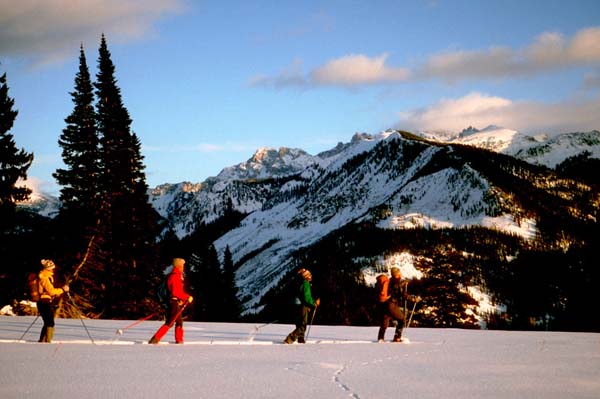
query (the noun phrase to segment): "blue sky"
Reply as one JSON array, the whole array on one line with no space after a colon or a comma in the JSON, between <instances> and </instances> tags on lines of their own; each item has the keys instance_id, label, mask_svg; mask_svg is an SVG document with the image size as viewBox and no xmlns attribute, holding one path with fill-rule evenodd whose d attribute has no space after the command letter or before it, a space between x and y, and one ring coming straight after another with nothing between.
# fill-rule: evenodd
<instances>
[{"instance_id":1,"label":"blue sky","mask_svg":"<svg viewBox=\"0 0 600 399\"><path fill-rule=\"evenodd\" d=\"M142 141L148 183L152 187L162 183L199 182L229 166L246 160L260 147L295 147L314 154L349 140L354 132L376 133L389 128L436 131L456 131L471 125L482 128L492 123L527 133L548 133L600 129L600 1L455 1L433 0L409 1L282 1L90 0L77 2L70 0L0 0L0 73L6 73L12 99L19 114L12 132L19 147L35 153L35 162L29 170L31 184L46 192L59 192L51 173L62 165L58 138L73 107L69 92L73 91L80 43L84 44L90 72L95 78L100 36L105 32L124 102L133 120L132 127Z\"/></svg>"}]
</instances>

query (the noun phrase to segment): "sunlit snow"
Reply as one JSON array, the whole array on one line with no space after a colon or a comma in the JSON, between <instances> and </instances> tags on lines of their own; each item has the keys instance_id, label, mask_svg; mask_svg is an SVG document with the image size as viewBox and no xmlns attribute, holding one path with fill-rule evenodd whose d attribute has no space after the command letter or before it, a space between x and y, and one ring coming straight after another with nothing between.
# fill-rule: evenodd
<instances>
[{"instance_id":1,"label":"sunlit snow","mask_svg":"<svg viewBox=\"0 0 600 399\"><path fill-rule=\"evenodd\" d=\"M542 398L546 399L595 398L600 397L600 334L545 332L520 332L409 328L405 333L408 343L375 343L377 327L312 326L307 344L284 345L279 343L294 327L290 325L225 324L185 322L186 344L175 346L172 331L165 338L163 345L144 344L161 323L157 321L144 322L117 335L117 330L129 325L131 321L85 320L85 324L96 344L92 344L80 320L57 320L55 342L51 344L35 343L41 324L39 320L22 341L17 341L35 318L31 317L0 317L0 395L3 399L30 398L205 398L223 399L247 398L420 398Z\"/></svg>"}]
</instances>

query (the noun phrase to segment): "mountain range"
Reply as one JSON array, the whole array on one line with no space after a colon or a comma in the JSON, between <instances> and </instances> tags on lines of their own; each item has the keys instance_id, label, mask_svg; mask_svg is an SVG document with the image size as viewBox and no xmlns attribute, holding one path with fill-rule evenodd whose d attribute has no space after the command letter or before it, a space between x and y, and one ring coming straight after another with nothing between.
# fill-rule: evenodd
<instances>
[{"instance_id":1,"label":"mountain range","mask_svg":"<svg viewBox=\"0 0 600 399\"><path fill-rule=\"evenodd\" d=\"M569 225L597 217L599 200L597 190L588 185L558 176L553 168L569 157L585 153L594 158L600 158L600 131L547 135L527 136L513 130L490 126L481 130L470 127L457 134L413 133L391 130L375 135L357 132L348 143L340 143L332 149L313 156L300 149L280 148L261 148L247 161L225 168L216 176L199 183L163 184L149 191L150 202L180 239L234 211L241 215L239 223L213 242L220 256L229 246L236 268L236 278L246 315L268 310L274 300L271 296L300 264L315 262L314 269L324 268L323 257L311 258L317 247L328 240L347 247L353 272L358 272L363 284L373 284L375 274L394 265L400 266L405 276L418 278L433 273L436 263L456 255L464 262L479 263L468 282L457 283L458 289L476 297L469 310L481 322L482 311L497 311L506 297L493 290L497 274L482 271L483 254L461 250L452 241L431 243L379 244L395 234L410 240L421 240L421 234L431 235L476 229L479 236L499 234L503 239L490 238L497 253L502 252L502 268L515 259L524 248L543 237L549 248L562 247L566 252L576 239L547 221L559 218ZM346 238L358 231L371 235L354 241ZM374 241L367 249L365 243L381 233L387 238ZM519 244L505 246L499 242L517 240ZM475 242L478 238L471 237L464 242Z\"/></svg>"}]
</instances>

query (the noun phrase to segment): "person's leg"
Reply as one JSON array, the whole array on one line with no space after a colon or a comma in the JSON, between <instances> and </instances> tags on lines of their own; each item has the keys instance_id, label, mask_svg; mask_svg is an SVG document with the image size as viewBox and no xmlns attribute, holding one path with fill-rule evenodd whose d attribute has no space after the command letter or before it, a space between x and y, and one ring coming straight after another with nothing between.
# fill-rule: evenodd
<instances>
[{"instance_id":1,"label":"person's leg","mask_svg":"<svg viewBox=\"0 0 600 399\"><path fill-rule=\"evenodd\" d=\"M309 319L310 314L312 310L310 307L303 306L302 309L302 315L301 324L298 329L298 342L301 343L305 343L305 335Z\"/></svg>"},{"instance_id":2,"label":"person's leg","mask_svg":"<svg viewBox=\"0 0 600 399\"><path fill-rule=\"evenodd\" d=\"M53 338L54 332L54 327L47 327L46 337L46 341L47 343L51 343Z\"/></svg>"},{"instance_id":3,"label":"person's leg","mask_svg":"<svg viewBox=\"0 0 600 399\"><path fill-rule=\"evenodd\" d=\"M54 327L54 309L52 303L49 301L46 300L38 302L38 311L43 321L43 326L40 335L39 342L50 343L53 337Z\"/></svg>"},{"instance_id":4,"label":"person's leg","mask_svg":"<svg viewBox=\"0 0 600 399\"><path fill-rule=\"evenodd\" d=\"M308 321L308 313L304 310L309 308L303 306L298 306L297 313L296 328L288 335L284 341L284 343L290 344L298 340L300 343L300 339L304 340L304 335Z\"/></svg>"},{"instance_id":5,"label":"person's leg","mask_svg":"<svg viewBox=\"0 0 600 399\"><path fill-rule=\"evenodd\" d=\"M388 326L391 319L388 314L382 314L380 318L380 327L378 333L378 341L382 342L383 341L385 340L385 332Z\"/></svg>"},{"instance_id":6,"label":"person's leg","mask_svg":"<svg viewBox=\"0 0 600 399\"><path fill-rule=\"evenodd\" d=\"M389 307L389 312L391 316L396 322L396 327L394 336L393 341L396 342L401 342L403 329L405 320L405 316L403 311L400 307L393 303Z\"/></svg>"},{"instance_id":7,"label":"person's leg","mask_svg":"<svg viewBox=\"0 0 600 399\"><path fill-rule=\"evenodd\" d=\"M180 311L181 307L177 304L177 313L172 316L177 317L175 321L175 340L177 344L183 344L184 335L183 324L183 317Z\"/></svg>"},{"instance_id":8,"label":"person's leg","mask_svg":"<svg viewBox=\"0 0 600 399\"><path fill-rule=\"evenodd\" d=\"M394 342L401 342L402 340L402 334L404 326L404 319L400 319L402 320L397 320L397 324L396 326L394 338Z\"/></svg>"},{"instance_id":9,"label":"person's leg","mask_svg":"<svg viewBox=\"0 0 600 399\"><path fill-rule=\"evenodd\" d=\"M175 329L175 339L177 344L183 344L184 340L184 333L183 326L176 326Z\"/></svg>"},{"instance_id":10,"label":"person's leg","mask_svg":"<svg viewBox=\"0 0 600 399\"><path fill-rule=\"evenodd\" d=\"M388 326L389 326L390 318L387 311L387 302L380 302L377 306L377 315L379 322L379 326L380 326L377 339L380 342L384 341L385 337L385 332Z\"/></svg>"},{"instance_id":11,"label":"person's leg","mask_svg":"<svg viewBox=\"0 0 600 399\"><path fill-rule=\"evenodd\" d=\"M174 320L177 316L179 309L179 307L176 300L171 300L169 304L169 308L168 308L166 313L167 315L166 319L165 324L160 327L149 341L152 344L156 344L160 342L160 341L168 331Z\"/></svg>"}]
</instances>

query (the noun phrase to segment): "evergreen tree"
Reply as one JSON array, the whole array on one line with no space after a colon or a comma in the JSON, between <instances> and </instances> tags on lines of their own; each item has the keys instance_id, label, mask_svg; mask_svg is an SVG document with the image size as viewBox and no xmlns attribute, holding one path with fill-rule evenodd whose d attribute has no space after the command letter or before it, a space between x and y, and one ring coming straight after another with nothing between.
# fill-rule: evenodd
<instances>
[{"instance_id":1,"label":"evergreen tree","mask_svg":"<svg viewBox=\"0 0 600 399\"><path fill-rule=\"evenodd\" d=\"M19 293L18 287L24 285L23 275L26 270L28 258L31 252L24 248L23 235L32 231L29 221L27 225L17 222L16 202L26 200L32 191L26 187L17 185L19 178L26 179L26 173L33 160L33 154L17 149L13 135L9 133L19 112L14 109L14 100L8 96L9 90L5 73L0 78L0 260L1 258L0 268L0 303L6 304L14 298L14 294ZM22 228L17 231L17 224ZM26 238L30 238L33 234L29 234Z\"/></svg>"},{"instance_id":2,"label":"evergreen tree","mask_svg":"<svg viewBox=\"0 0 600 399\"><path fill-rule=\"evenodd\" d=\"M27 178L27 171L33 160L33 154L25 152L23 149L17 149L13 135L9 133L19 112L13 109L14 103L14 99L10 98L8 94L9 89L7 84L6 74L0 75L0 227L0 231L5 231L13 225L16 202L28 199L32 191L24 186L17 186L17 182L20 178L24 180Z\"/></svg>"},{"instance_id":3,"label":"evergreen tree","mask_svg":"<svg viewBox=\"0 0 600 399\"><path fill-rule=\"evenodd\" d=\"M434 262L431 267L427 272L427 276L420 280L411 284L411 293L420 295L423 299L420 307L428 310L421 315L421 325L426 326L437 327L454 328L458 327L465 328L477 328L475 317L467 312L468 306L477 304L473 298L467 293L460 290L460 286L465 286L463 278L459 270L447 263L442 264Z\"/></svg>"},{"instance_id":4,"label":"evergreen tree","mask_svg":"<svg viewBox=\"0 0 600 399\"><path fill-rule=\"evenodd\" d=\"M241 305L237 296L238 292L238 289L235 282L235 270L231 252L229 246L227 246L224 252L224 257L222 273L223 287L223 302L222 317L223 321L233 322L238 320L241 312Z\"/></svg>"},{"instance_id":5,"label":"evergreen tree","mask_svg":"<svg viewBox=\"0 0 600 399\"><path fill-rule=\"evenodd\" d=\"M208 321L223 321L223 300L224 296L223 289L223 278L217 252L212 243L208 248L204 248L200 255L189 257L196 260L190 265L193 267L191 279L193 296L196 298L194 309L194 316L195 320Z\"/></svg>"},{"instance_id":6,"label":"evergreen tree","mask_svg":"<svg viewBox=\"0 0 600 399\"><path fill-rule=\"evenodd\" d=\"M100 178L102 221L99 231L99 241L105 255L105 267L102 284L105 289L105 314L109 317L135 315L147 311L152 304L148 296L148 279L157 272L154 266L156 255L156 225L157 215L149 203L140 140L130 129L132 121L123 103L115 75L115 69L104 35L102 35L95 86L97 99L96 108L98 130L100 134Z\"/></svg>"},{"instance_id":7,"label":"evergreen tree","mask_svg":"<svg viewBox=\"0 0 600 399\"><path fill-rule=\"evenodd\" d=\"M94 94L83 45L80 46L79 70L75 78L75 90L70 93L74 106L72 113L65 118L66 126L63 130L58 142L62 150L62 158L66 168L57 170L53 175L61 188L60 192L61 208L55 222L58 241L55 245L60 255L60 262L67 267L65 272L78 273L76 265L86 259L85 268L101 268L93 244L100 215L99 186L99 142L94 105ZM94 297L90 291L96 278L84 281L74 280L74 295L80 306L88 309L92 306L87 302ZM75 265L75 270L68 270L70 265Z\"/></svg>"},{"instance_id":8,"label":"evergreen tree","mask_svg":"<svg viewBox=\"0 0 600 399\"><path fill-rule=\"evenodd\" d=\"M83 46L80 47L79 70L75 79L75 91L70 93L74 104L73 112L64 120L67 124L60 137L59 144L62 148L62 157L67 169L58 169L53 175L61 186L60 199L62 204L61 215L69 219L75 219L79 226L75 229L80 235L83 229L94 225L97 217L99 204L98 200L99 192L98 182L99 176L99 141L96 123L96 114L94 108L94 94Z\"/></svg>"}]
</instances>

